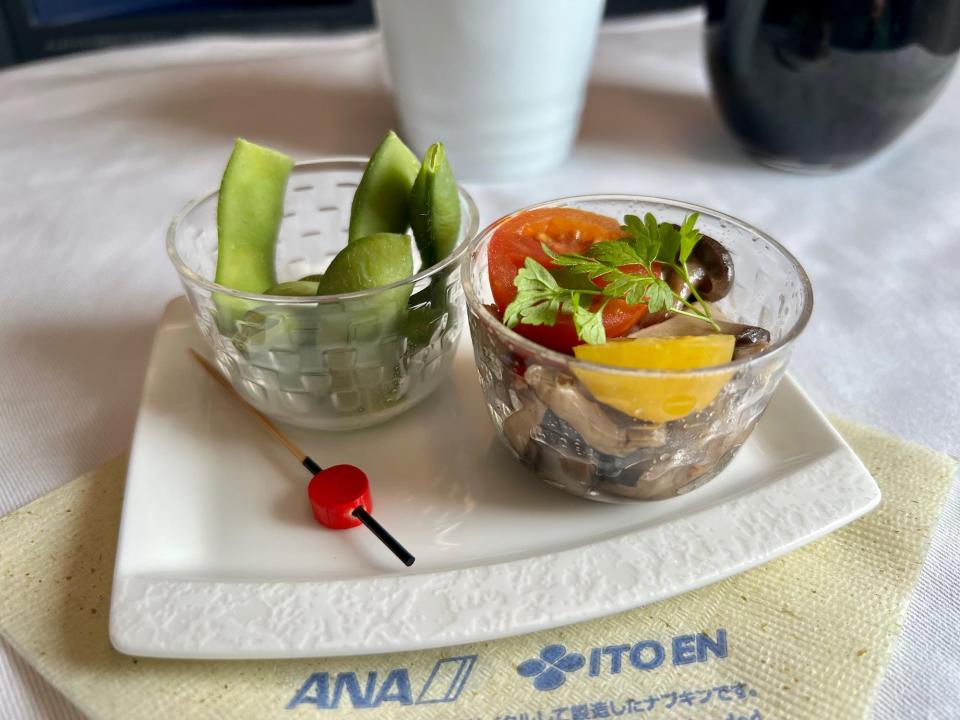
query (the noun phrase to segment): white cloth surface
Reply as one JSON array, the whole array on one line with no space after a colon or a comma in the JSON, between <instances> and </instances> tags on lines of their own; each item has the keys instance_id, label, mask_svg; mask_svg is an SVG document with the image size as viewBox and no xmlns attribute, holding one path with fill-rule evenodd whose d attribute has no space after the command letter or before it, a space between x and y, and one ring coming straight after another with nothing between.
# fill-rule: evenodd
<instances>
[{"instance_id":1,"label":"white cloth surface","mask_svg":"<svg viewBox=\"0 0 960 720\"><path fill-rule=\"evenodd\" d=\"M163 249L163 235L171 217L191 196L216 185L235 136L241 135L304 159L329 154L366 154L396 121L373 34L325 39L208 39L67 58L0 72L0 373L0 514L11 511L128 449L153 330L163 305L181 290ZM549 176L510 185L469 185L485 222L520 206L554 197L593 192L633 192L685 199L729 212L765 229L795 253L810 273L817 297L814 317L794 356L791 370L822 408L960 456L960 320L954 284L960 271L960 145L956 118L960 113L960 76L955 76L937 104L896 145L862 166L834 175L810 177L780 173L752 163L728 136L709 100L702 51L702 20L688 14L666 21L607 25L599 42L580 139L572 159ZM927 560L874 712L879 719L960 717L960 548L960 499L955 488ZM77 712L6 647L0 653L0 718L73 718Z\"/></svg>"}]
</instances>

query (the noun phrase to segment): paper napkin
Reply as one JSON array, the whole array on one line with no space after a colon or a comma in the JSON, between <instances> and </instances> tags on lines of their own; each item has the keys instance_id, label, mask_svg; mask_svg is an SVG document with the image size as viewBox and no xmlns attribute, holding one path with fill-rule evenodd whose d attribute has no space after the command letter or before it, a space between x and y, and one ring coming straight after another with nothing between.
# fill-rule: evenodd
<instances>
[{"instance_id":1,"label":"paper napkin","mask_svg":"<svg viewBox=\"0 0 960 720\"><path fill-rule=\"evenodd\" d=\"M621 717L654 720L731 720L861 718L867 714L957 463L949 457L861 426L841 421L836 424L880 484L885 499L876 511L826 538L764 566L683 596L606 618L504 640L429 651L362 657L306 660L217 662L148 660L113 652L108 640L109 599L125 467L121 458L0 520L0 633L45 676L93 719L128 720L167 718L328 718L361 716L373 720L396 718L462 718L466 720L586 720Z\"/></svg>"}]
</instances>

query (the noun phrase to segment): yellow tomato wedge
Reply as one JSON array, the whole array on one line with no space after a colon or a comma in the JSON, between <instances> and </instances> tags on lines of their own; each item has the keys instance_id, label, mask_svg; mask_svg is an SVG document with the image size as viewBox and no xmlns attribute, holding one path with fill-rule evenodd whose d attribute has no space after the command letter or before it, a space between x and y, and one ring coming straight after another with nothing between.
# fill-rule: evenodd
<instances>
[{"instance_id":1,"label":"yellow tomato wedge","mask_svg":"<svg viewBox=\"0 0 960 720\"><path fill-rule=\"evenodd\" d=\"M576 369L575 374L598 400L636 418L655 423L663 423L678 419L709 405L732 375L730 371L718 371L680 376L634 377L594 370ZM653 337L617 340L598 345L580 345L573 348L575 356L580 360L622 368L671 371L696 369L725 364L733 358L735 336L724 334L703 336Z\"/></svg>"}]
</instances>

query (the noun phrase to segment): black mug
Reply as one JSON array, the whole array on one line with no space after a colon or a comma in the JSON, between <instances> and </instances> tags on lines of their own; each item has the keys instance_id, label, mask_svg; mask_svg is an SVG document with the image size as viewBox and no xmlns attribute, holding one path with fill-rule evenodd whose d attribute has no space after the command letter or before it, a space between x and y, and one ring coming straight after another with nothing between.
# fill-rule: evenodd
<instances>
[{"instance_id":1,"label":"black mug","mask_svg":"<svg viewBox=\"0 0 960 720\"><path fill-rule=\"evenodd\" d=\"M708 64L714 97L728 126L746 149L763 162L790 170L829 170L849 165L867 158L897 138L933 101L947 80L960 50L960 0L709 0L707 27Z\"/></svg>"}]
</instances>

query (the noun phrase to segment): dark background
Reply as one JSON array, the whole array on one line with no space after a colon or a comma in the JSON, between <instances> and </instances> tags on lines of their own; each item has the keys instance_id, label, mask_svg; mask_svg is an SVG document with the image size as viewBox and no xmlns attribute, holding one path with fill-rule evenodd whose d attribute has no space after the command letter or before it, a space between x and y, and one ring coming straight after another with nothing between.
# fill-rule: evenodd
<instances>
[{"instance_id":1,"label":"dark background","mask_svg":"<svg viewBox=\"0 0 960 720\"><path fill-rule=\"evenodd\" d=\"M186 2L182 0L0 0L0 66L24 62L89 49L205 33L299 33L335 32L370 26L373 21L371 0L202 0L198 2ZM701 4L698 0L607 0L607 17L653 12Z\"/></svg>"}]
</instances>

